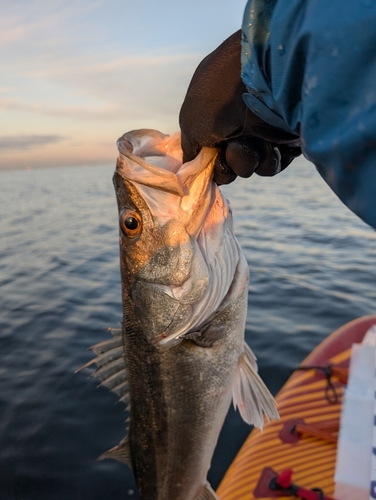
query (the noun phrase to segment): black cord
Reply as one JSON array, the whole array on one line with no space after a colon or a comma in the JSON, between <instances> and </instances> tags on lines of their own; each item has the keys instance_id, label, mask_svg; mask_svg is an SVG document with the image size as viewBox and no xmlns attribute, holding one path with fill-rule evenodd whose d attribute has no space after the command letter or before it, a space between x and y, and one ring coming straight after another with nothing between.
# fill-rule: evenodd
<instances>
[{"instance_id":1,"label":"black cord","mask_svg":"<svg viewBox=\"0 0 376 500\"><path fill-rule=\"evenodd\" d=\"M293 371L301 370L305 370L305 371L313 369L317 371L321 371L325 375L327 383L325 390L325 398L329 404L337 404L339 399L338 394L334 385L331 379L332 375L332 365L324 366L311 366L303 365L298 367Z\"/></svg>"},{"instance_id":2,"label":"black cord","mask_svg":"<svg viewBox=\"0 0 376 500\"><path fill-rule=\"evenodd\" d=\"M317 500L325 500L325 498L323 490L319 488L312 488L312 491L317 492L319 495L319 499Z\"/></svg>"},{"instance_id":3,"label":"black cord","mask_svg":"<svg viewBox=\"0 0 376 500\"><path fill-rule=\"evenodd\" d=\"M283 492L286 496L293 496L298 497L298 492L299 488L300 487L295 484L289 484L291 485L287 487L283 487L277 483L277 477L273 477L270 481L269 485L269 489L273 491L279 491ZM319 488L312 488L311 492L312 491L318 493L319 498L317 499L320 500L325 500L325 496L323 490ZM303 500L304 500L304 497L299 497Z\"/></svg>"}]
</instances>

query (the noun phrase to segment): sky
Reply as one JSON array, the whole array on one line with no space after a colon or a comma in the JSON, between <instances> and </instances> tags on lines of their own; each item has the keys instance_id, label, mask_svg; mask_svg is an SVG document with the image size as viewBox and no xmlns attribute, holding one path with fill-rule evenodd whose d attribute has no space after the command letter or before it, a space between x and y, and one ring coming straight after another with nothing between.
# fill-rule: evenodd
<instances>
[{"instance_id":1,"label":"sky","mask_svg":"<svg viewBox=\"0 0 376 500\"><path fill-rule=\"evenodd\" d=\"M197 64L225 39L240 27L246 0L84 0L1 0L0 33L0 170L114 163L117 155L116 140L126 131L141 128L154 128L166 133L178 131L178 113L188 85Z\"/></svg>"}]
</instances>

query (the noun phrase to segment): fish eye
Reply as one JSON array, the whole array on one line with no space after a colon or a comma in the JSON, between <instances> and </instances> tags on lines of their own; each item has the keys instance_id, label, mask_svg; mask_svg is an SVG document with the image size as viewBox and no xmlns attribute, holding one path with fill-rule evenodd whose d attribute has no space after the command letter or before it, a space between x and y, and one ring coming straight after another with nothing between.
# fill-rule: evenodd
<instances>
[{"instance_id":1,"label":"fish eye","mask_svg":"<svg viewBox=\"0 0 376 500\"><path fill-rule=\"evenodd\" d=\"M136 211L128 209L123 209L120 214L120 225L123 233L130 239L134 238L140 234L142 228L142 224L140 215Z\"/></svg>"},{"instance_id":2,"label":"fish eye","mask_svg":"<svg viewBox=\"0 0 376 500\"><path fill-rule=\"evenodd\" d=\"M129 216L124 221L124 226L129 230L136 230L138 227L139 223L137 219L135 217Z\"/></svg>"}]
</instances>

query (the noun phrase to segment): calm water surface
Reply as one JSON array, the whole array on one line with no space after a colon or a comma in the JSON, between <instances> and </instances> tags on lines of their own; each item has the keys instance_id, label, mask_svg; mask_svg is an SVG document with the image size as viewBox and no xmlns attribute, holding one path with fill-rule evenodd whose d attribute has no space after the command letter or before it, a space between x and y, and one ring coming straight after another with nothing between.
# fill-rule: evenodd
<instances>
[{"instance_id":1,"label":"calm water surface","mask_svg":"<svg viewBox=\"0 0 376 500\"><path fill-rule=\"evenodd\" d=\"M138 499L132 475L126 467L113 461L95 461L102 452L117 444L124 435L126 413L115 397L84 372L76 375L74 371L93 356L86 348L110 336L104 329L117 324L122 318L118 247L117 211L111 180L113 167L91 167L9 172L0 172L0 500L113 500ZM344 207L319 177L313 166L298 159L285 172L272 179L253 177L249 180L239 180L224 189L233 206L236 232L249 263L250 272L249 303L246 338L258 357L261 375L275 394L293 370L312 349L331 332L349 320L376 312L376 233ZM211 483L216 487L249 431L249 427L231 410L222 432L209 476Z\"/></svg>"}]
</instances>

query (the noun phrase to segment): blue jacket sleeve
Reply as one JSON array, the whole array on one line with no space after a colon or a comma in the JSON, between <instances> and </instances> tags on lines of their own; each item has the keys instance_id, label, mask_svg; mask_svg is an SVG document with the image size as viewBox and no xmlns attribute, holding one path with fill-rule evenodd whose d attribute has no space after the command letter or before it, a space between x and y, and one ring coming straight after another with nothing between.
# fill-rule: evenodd
<instances>
[{"instance_id":1,"label":"blue jacket sleeve","mask_svg":"<svg viewBox=\"0 0 376 500\"><path fill-rule=\"evenodd\" d=\"M243 96L247 106L269 124L301 136L303 154L315 164L320 174L343 202L366 222L376 229L376 0L249 0L244 15L242 49L242 78L249 92Z\"/></svg>"}]
</instances>

